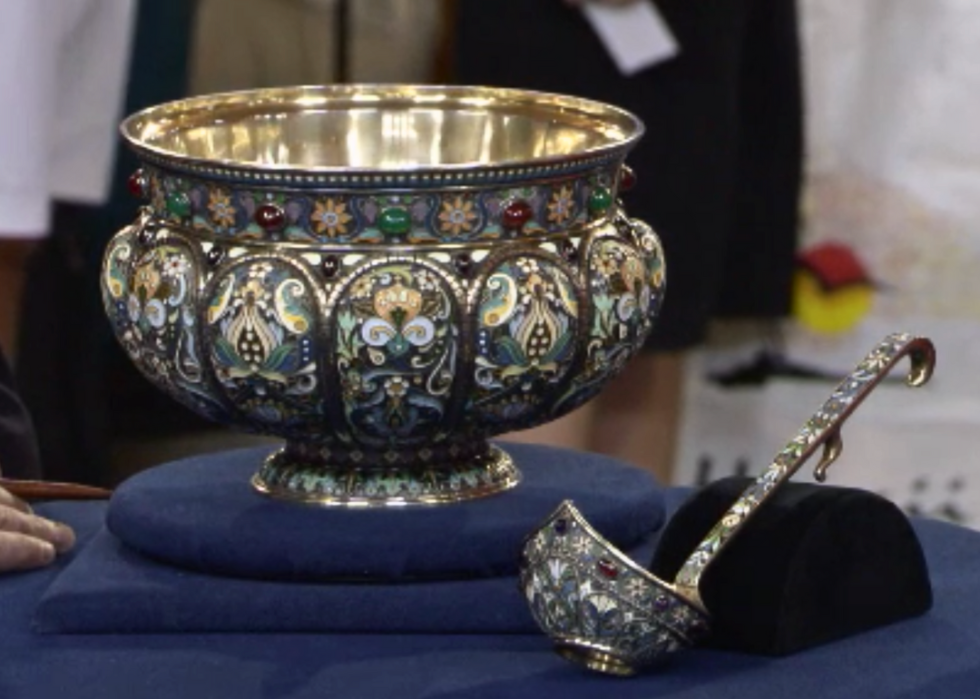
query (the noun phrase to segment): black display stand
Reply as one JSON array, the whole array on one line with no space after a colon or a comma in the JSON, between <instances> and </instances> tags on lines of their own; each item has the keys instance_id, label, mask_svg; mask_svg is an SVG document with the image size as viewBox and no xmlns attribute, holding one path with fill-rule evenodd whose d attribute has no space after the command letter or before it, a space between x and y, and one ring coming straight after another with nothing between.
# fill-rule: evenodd
<instances>
[{"instance_id":1,"label":"black display stand","mask_svg":"<svg viewBox=\"0 0 980 699\"><path fill-rule=\"evenodd\" d=\"M712 634L706 643L713 647L764 655L782 656L925 613L932 607L932 593L929 575L921 545L908 519L892 502L864 490L788 482L764 503L701 578L701 597L712 617ZM672 580L686 557L752 480L733 476L705 486L684 503L666 525L650 569L664 580Z\"/></svg>"}]
</instances>

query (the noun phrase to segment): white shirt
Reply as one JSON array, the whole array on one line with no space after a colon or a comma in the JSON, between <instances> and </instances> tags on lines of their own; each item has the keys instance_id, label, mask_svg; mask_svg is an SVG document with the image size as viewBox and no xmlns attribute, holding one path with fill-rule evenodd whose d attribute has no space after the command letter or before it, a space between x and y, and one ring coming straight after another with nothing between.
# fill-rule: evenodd
<instances>
[{"instance_id":1,"label":"white shirt","mask_svg":"<svg viewBox=\"0 0 980 699\"><path fill-rule=\"evenodd\" d=\"M116 127L124 103L131 41L135 23L135 0L2 0L3 14L0 23L0 237L41 237L48 233L52 199L85 204L102 204L108 199L117 139Z\"/></svg>"}]
</instances>

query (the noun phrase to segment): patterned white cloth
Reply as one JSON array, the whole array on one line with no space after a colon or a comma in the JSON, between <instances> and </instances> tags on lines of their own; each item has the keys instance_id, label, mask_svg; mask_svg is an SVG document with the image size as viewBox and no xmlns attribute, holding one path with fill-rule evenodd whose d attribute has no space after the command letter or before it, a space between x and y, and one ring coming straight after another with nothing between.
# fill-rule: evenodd
<instances>
[{"instance_id":1,"label":"patterned white cloth","mask_svg":"<svg viewBox=\"0 0 980 699\"><path fill-rule=\"evenodd\" d=\"M117 139L116 127L123 106L135 15L135 0L3 0L3 17L0 28L0 237L36 238L48 234L51 200L93 204L104 202L108 196Z\"/></svg>"}]
</instances>

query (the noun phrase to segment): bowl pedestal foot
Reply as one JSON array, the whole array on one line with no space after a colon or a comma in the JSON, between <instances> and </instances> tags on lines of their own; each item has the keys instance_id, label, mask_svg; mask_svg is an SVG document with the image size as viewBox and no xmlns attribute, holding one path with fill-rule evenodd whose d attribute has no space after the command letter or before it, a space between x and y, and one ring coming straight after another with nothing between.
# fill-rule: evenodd
<instances>
[{"instance_id":1,"label":"bowl pedestal foot","mask_svg":"<svg viewBox=\"0 0 980 699\"><path fill-rule=\"evenodd\" d=\"M424 458L413 463L399 463L404 458L394 451L379 455L369 455L356 451L342 451L318 445L291 442L268 457L251 482L258 491L273 498L297 502L346 507L426 505L450 503L485 497L510 489L519 483L521 476L511 457L500 447L478 440L464 448L421 449L413 453Z\"/></svg>"}]
</instances>

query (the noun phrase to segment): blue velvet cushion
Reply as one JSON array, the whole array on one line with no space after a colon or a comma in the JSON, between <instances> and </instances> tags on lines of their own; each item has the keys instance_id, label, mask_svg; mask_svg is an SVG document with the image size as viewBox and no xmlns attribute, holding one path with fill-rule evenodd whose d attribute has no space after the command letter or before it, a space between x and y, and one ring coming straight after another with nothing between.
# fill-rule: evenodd
<instances>
[{"instance_id":1,"label":"blue velvet cushion","mask_svg":"<svg viewBox=\"0 0 980 699\"><path fill-rule=\"evenodd\" d=\"M483 499L444 506L347 510L275 501L254 491L248 481L270 449L248 449L194 457L153 468L128 480L113 494L107 519L108 529L133 550L177 566L224 576L297 581L349 579L462 579L516 574L521 541L565 498L573 499L587 518L617 546L627 549L661 526L664 520L663 492L648 473L613 459L593 454L532 445L506 444L506 448L523 472L524 481L511 491Z\"/></svg>"},{"instance_id":2,"label":"blue velvet cushion","mask_svg":"<svg viewBox=\"0 0 980 699\"><path fill-rule=\"evenodd\" d=\"M394 583L308 583L238 579L191 572L147 559L119 542L113 535L103 528L45 592L35 614L35 629L43 633L272 632L454 633L467 634L537 633L515 576L452 581L425 581ZM655 532L629 554L641 564L651 558Z\"/></svg>"}]
</instances>

